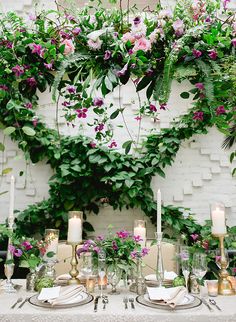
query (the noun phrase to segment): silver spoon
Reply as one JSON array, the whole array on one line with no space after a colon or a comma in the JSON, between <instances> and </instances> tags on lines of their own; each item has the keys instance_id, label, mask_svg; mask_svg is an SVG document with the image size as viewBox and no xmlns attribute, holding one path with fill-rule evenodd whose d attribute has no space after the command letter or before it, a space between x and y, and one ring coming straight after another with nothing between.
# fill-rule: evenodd
<instances>
[{"instance_id":1,"label":"silver spoon","mask_svg":"<svg viewBox=\"0 0 236 322\"><path fill-rule=\"evenodd\" d=\"M209 299L209 302L213 305L220 311L221 311L221 309L217 304L215 300L211 299Z\"/></svg>"},{"instance_id":2,"label":"silver spoon","mask_svg":"<svg viewBox=\"0 0 236 322\"><path fill-rule=\"evenodd\" d=\"M23 301L23 298L18 298L16 302L11 306L11 309L14 309L17 304Z\"/></svg>"}]
</instances>

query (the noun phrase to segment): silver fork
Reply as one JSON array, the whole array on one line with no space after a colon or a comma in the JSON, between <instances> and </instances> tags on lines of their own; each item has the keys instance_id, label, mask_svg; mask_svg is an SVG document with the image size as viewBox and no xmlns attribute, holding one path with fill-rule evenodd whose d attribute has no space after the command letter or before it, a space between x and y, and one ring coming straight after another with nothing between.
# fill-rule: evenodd
<instances>
[{"instance_id":1,"label":"silver fork","mask_svg":"<svg viewBox=\"0 0 236 322\"><path fill-rule=\"evenodd\" d=\"M123 299L124 306L125 304L125 309L128 309L128 299L129 298L125 297Z\"/></svg>"},{"instance_id":2,"label":"silver fork","mask_svg":"<svg viewBox=\"0 0 236 322\"><path fill-rule=\"evenodd\" d=\"M25 300L19 305L18 309L22 308L25 303L29 301L30 297L29 297L25 298Z\"/></svg>"},{"instance_id":3,"label":"silver fork","mask_svg":"<svg viewBox=\"0 0 236 322\"><path fill-rule=\"evenodd\" d=\"M23 298L19 297L21 298L18 298L16 302L11 306L11 309L14 309L17 304L23 301Z\"/></svg>"},{"instance_id":4,"label":"silver fork","mask_svg":"<svg viewBox=\"0 0 236 322\"><path fill-rule=\"evenodd\" d=\"M106 304L108 304L109 300L108 302L108 297L107 296L103 296L102 300L103 306L103 310L107 309L106 308Z\"/></svg>"},{"instance_id":5,"label":"silver fork","mask_svg":"<svg viewBox=\"0 0 236 322\"><path fill-rule=\"evenodd\" d=\"M134 300L135 299L131 297L130 299L129 297L129 301L131 304L131 308L134 309L135 309Z\"/></svg>"},{"instance_id":6,"label":"silver fork","mask_svg":"<svg viewBox=\"0 0 236 322\"><path fill-rule=\"evenodd\" d=\"M209 299L209 302L214 306L220 311L221 311L221 308L219 307L214 299Z\"/></svg>"}]
</instances>

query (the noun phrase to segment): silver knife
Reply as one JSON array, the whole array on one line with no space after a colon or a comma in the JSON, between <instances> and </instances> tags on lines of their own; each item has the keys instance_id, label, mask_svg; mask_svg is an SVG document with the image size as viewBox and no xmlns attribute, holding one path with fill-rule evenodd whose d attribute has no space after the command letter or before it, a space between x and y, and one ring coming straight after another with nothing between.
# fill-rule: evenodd
<instances>
[{"instance_id":1,"label":"silver knife","mask_svg":"<svg viewBox=\"0 0 236 322\"><path fill-rule=\"evenodd\" d=\"M29 301L30 298L28 297L29 298L25 298L25 300L19 305L18 309L22 308L25 303Z\"/></svg>"},{"instance_id":2,"label":"silver knife","mask_svg":"<svg viewBox=\"0 0 236 322\"><path fill-rule=\"evenodd\" d=\"M214 311L210 306L205 299L201 298L202 302L206 307L207 305L207 307L211 313L212 312Z\"/></svg>"},{"instance_id":3,"label":"silver knife","mask_svg":"<svg viewBox=\"0 0 236 322\"><path fill-rule=\"evenodd\" d=\"M100 296L96 296L94 302L94 312L97 312L98 301Z\"/></svg>"}]
</instances>

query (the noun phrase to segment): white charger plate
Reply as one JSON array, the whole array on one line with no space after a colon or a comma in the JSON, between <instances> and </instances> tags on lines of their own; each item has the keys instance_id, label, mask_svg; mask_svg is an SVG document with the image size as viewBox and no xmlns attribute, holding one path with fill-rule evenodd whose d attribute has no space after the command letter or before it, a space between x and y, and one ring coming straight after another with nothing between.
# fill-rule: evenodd
<instances>
[{"instance_id":1,"label":"white charger plate","mask_svg":"<svg viewBox=\"0 0 236 322\"><path fill-rule=\"evenodd\" d=\"M192 295L188 294L186 294L183 299L183 301L179 304L176 306L188 305L194 302L194 297ZM165 303L158 302L154 300L151 300L148 295L149 294L145 294L144 297L145 300L151 303L161 305L167 306L167 304Z\"/></svg>"}]
</instances>

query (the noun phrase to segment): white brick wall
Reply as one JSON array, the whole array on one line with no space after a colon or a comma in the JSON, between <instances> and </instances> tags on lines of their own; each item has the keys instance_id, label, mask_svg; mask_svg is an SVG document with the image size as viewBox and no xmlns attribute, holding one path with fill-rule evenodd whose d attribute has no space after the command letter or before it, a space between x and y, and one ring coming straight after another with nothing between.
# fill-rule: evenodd
<instances>
[{"instance_id":1,"label":"white brick wall","mask_svg":"<svg viewBox=\"0 0 236 322\"><path fill-rule=\"evenodd\" d=\"M197 219L201 222L209 217L210 204L215 201L221 201L225 203L229 225L236 225L236 179L231 177L231 170L233 166L229 163L229 152L221 149L223 137L214 127L208 135L202 136L197 135L182 144L173 166L166 169L166 178L157 177L153 178L152 186L154 190L161 188L165 205L172 204L178 206L189 207L197 215ZM13 172L16 177L16 193L15 208L21 210L27 206L48 197L48 180L52 173L50 167L43 162L35 165L30 163L26 166L22 152L18 149L16 144L7 139L5 152L0 154L0 169L13 166ZM104 223L113 223L116 229L123 228L132 229L132 225L135 218L141 218L145 215L139 210L132 210L114 211L109 207L103 207L100 215L88 215L89 219L96 229L96 233L102 233L105 228ZM168 126L173 118L184 113L191 105L191 100L182 100L178 95L189 86L186 82L181 84L174 83L168 111L160 111L160 121L155 124L157 129ZM133 117L136 110L137 98L131 84L130 85L122 89L122 102L126 107L126 117L133 135L137 136L137 122ZM54 127L55 123L55 106L51 101L50 94L40 94L40 107L38 113L43 116L48 125ZM0 195L0 221L3 222L7 218L9 194ZM128 137L123 128L115 127L115 136L120 147ZM60 120L62 134L74 135L78 134L78 126L74 129L67 127L63 119ZM0 178L0 191L9 190L9 176ZM142 122L142 134L146 135L147 129L153 127L148 118L144 118ZM119 97L116 90L111 97L106 98L108 102L113 101L117 106ZM148 222L148 237L153 237L154 228ZM20 171L27 169L22 177L18 176ZM87 134L93 135L93 129L88 129ZM9 5L17 2L8 0ZM4 138L1 133L0 142ZM28 5L28 0L23 1ZM4 0L0 0L1 5ZM22 6L20 10L25 10ZM120 123L121 119L116 120Z\"/></svg>"}]
</instances>

